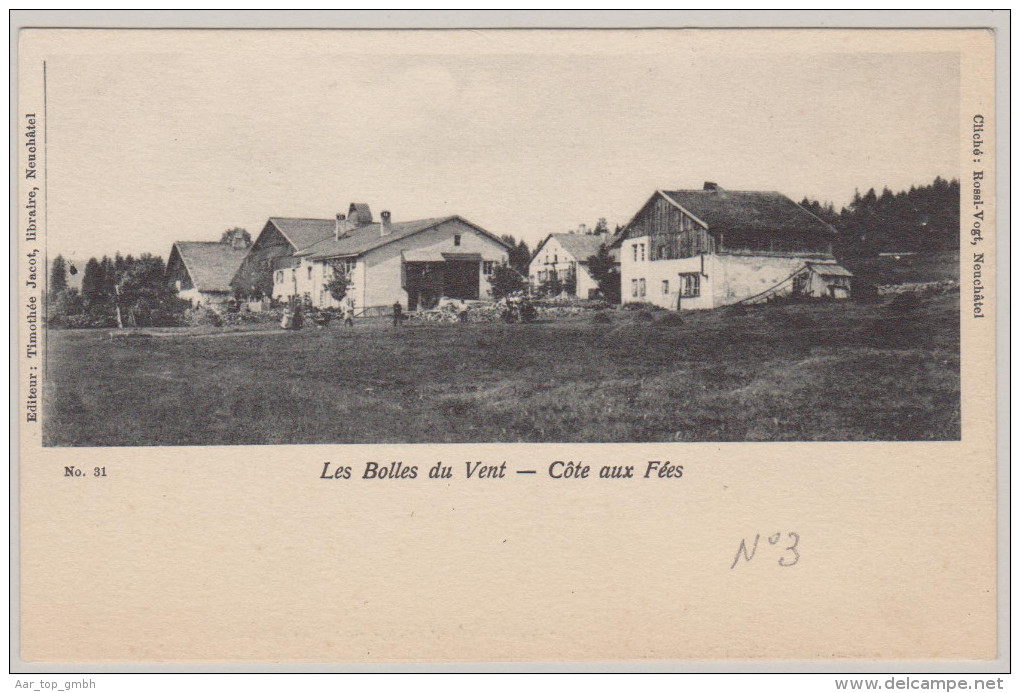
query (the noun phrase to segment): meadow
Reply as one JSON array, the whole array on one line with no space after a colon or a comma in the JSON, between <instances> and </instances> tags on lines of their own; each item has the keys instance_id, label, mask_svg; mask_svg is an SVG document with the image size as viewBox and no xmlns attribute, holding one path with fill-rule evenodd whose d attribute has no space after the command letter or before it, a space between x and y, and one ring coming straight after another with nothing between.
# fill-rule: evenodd
<instances>
[{"instance_id":1,"label":"meadow","mask_svg":"<svg viewBox=\"0 0 1020 693\"><path fill-rule=\"evenodd\" d=\"M106 446L348 443L943 440L960 439L959 292L899 300L787 303L674 314L661 311L610 310L597 320L589 313L518 325L485 323L389 325L385 320L362 320L352 329L336 325L287 333L271 326L253 330L164 330L134 338L112 339L108 330L50 330L43 404L45 445Z\"/></svg>"}]
</instances>

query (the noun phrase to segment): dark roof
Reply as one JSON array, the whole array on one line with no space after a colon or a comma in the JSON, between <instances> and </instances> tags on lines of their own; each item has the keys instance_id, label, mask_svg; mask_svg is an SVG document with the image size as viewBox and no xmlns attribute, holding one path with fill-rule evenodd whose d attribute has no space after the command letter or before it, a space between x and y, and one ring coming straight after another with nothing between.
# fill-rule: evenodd
<instances>
[{"instance_id":1,"label":"dark roof","mask_svg":"<svg viewBox=\"0 0 1020 693\"><path fill-rule=\"evenodd\" d=\"M629 225L619 229L620 230L610 236L606 243L610 251L610 255L615 261L620 262L621 242L627 238L629 227Z\"/></svg>"},{"instance_id":2,"label":"dark roof","mask_svg":"<svg viewBox=\"0 0 1020 693\"><path fill-rule=\"evenodd\" d=\"M304 249L324 239L335 235L335 220L326 219L293 218L279 217L270 217L269 221L287 238L296 250Z\"/></svg>"},{"instance_id":3,"label":"dark roof","mask_svg":"<svg viewBox=\"0 0 1020 693\"><path fill-rule=\"evenodd\" d=\"M495 235L457 215L391 223L389 233L382 235L379 221L350 228L340 239L336 239L336 219L326 219L270 217L269 221L295 246L295 255L319 259L330 257L358 255L449 221L458 220L508 249L508 245ZM363 206L367 215L367 205L357 203L351 206Z\"/></svg>"},{"instance_id":4,"label":"dark roof","mask_svg":"<svg viewBox=\"0 0 1020 693\"><path fill-rule=\"evenodd\" d=\"M843 267L835 263L807 263L807 266L816 273L822 276L833 276L854 277L852 273Z\"/></svg>"},{"instance_id":5,"label":"dark roof","mask_svg":"<svg viewBox=\"0 0 1020 693\"><path fill-rule=\"evenodd\" d=\"M230 282L248 252L248 248L235 249L230 243L210 242L176 242L174 245L196 289L202 292L221 293L231 293Z\"/></svg>"},{"instance_id":6,"label":"dark roof","mask_svg":"<svg viewBox=\"0 0 1020 693\"><path fill-rule=\"evenodd\" d=\"M559 244L579 262L586 262L589 257L598 254L599 250L605 241L609 240L609 235L593 235L581 234L559 233L561 234L550 234Z\"/></svg>"},{"instance_id":7,"label":"dark roof","mask_svg":"<svg viewBox=\"0 0 1020 693\"><path fill-rule=\"evenodd\" d=\"M389 232L385 235L381 235L381 225L376 223L351 229L338 240L334 234L295 254L316 259L343 256L355 256L453 220L457 220L475 229L484 235L506 247L506 243L492 234L458 216L441 217L391 223Z\"/></svg>"},{"instance_id":8,"label":"dark roof","mask_svg":"<svg viewBox=\"0 0 1020 693\"><path fill-rule=\"evenodd\" d=\"M732 191L719 188L714 190L690 190L660 191L666 198L706 224L710 231L732 231L798 233L810 233L836 236L835 229L781 193L773 191Z\"/></svg>"},{"instance_id":9,"label":"dark roof","mask_svg":"<svg viewBox=\"0 0 1020 693\"><path fill-rule=\"evenodd\" d=\"M578 262L586 262L592 255L597 255L602 245L609 245L616 240L614 236L607 234L596 235L565 233L555 233L549 235L538 245L533 253L532 258L536 257L549 240L554 239ZM611 249L610 254L614 254Z\"/></svg>"},{"instance_id":10,"label":"dark roof","mask_svg":"<svg viewBox=\"0 0 1020 693\"><path fill-rule=\"evenodd\" d=\"M330 257L359 255L377 247L435 226L456 217L440 217L405 222L391 223L389 234L381 235L381 224L377 223L351 228L342 238L336 239L335 233L313 245L298 252L297 255L318 259Z\"/></svg>"}]
</instances>

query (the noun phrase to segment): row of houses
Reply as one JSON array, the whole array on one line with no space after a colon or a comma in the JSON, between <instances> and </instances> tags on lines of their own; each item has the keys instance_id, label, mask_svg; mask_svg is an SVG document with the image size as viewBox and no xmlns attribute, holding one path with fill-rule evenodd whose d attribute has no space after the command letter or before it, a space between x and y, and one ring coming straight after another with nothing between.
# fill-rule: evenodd
<instances>
[{"instance_id":1,"label":"row of houses","mask_svg":"<svg viewBox=\"0 0 1020 693\"><path fill-rule=\"evenodd\" d=\"M221 243L176 242L172 248L167 271L182 297L200 306L218 309L233 299L284 301L296 300L318 308L340 308L327 286L340 273L347 279L347 300L364 312L387 312L398 302L407 310L432 307L443 297L472 300L492 298L488 278L498 264L508 263L509 246L494 234L458 215L394 222L389 211L383 211L377 221L366 203L351 203L346 214L339 213L332 219L270 217L251 246L241 249L228 239Z\"/></svg>"},{"instance_id":2,"label":"row of houses","mask_svg":"<svg viewBox=\"0 0 1020 693\"><path fill-rule=\"evenodd\" d=\"M741 302L755 302L791 294L839 299L849 298L851 273L837 263L832 252L836 230L779 192L726 190L712 182L697 190L657 190L617 234L549 234L536 249L530 265L528 278L533 286L568 278L576 296L594 297L599 285L590 270L589 259L605 247L619 266L622 303L648 303L674 310L705 309ZM218 309L235 296L253 300L299 300L319 308L339 307L326 285L341 272L348 282L347 296L363 311L389 311L395 302L410 311L434 306L442 297L471 300L492 298L488 278L498 265L508 263L510 247L493 233L457 215L397 222L384 210L377 221L366 203L351 203L346 212L329 219L270 217L253 243L229 234L221 243L179 242L172 247L167 272L182 296L196 304Z\"/></svg>"}]
</instances>

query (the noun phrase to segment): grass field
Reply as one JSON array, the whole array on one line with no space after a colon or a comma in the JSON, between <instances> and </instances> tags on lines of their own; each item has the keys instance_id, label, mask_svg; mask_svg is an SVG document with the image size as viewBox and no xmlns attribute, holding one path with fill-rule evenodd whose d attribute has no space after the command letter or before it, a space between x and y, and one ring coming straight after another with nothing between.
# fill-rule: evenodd
<instances>
[{"instance_id":1,"label":"grass field","mask_svg":"<svg viewBox=\"0 0 1020 693\"><path fill-rule=\"evenodd\" d=\"M46 445L184 445L304 443L654 441L951 440L960 436L959 349L959 293L922 298L913 306L835 302L759 306L682 314L682 325L660 323L665 313L613 310L611 324L596 324L587 316L530 324L409 325L399 328L364 320L352 330L337 326L286 333L275 329L199 334L184 329L148 339L109 339L109 331L49 331L48 376L44 393L44 440Z\"/></svg>"}]
</instances>

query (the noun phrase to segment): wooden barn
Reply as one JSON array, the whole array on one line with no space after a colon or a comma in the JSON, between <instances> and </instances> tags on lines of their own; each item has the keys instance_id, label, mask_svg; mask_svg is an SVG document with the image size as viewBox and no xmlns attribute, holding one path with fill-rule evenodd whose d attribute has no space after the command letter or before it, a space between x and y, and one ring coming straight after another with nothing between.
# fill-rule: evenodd
<instances>
[{"instance_id":1,"label":"wooden barn","mask_svg":"<svg viewBox=\"0 0 1020 693\"><path fill-rule=\"evenodd\" d=\"M234 295L230 282L249 250L247 243L238 236L219 242L188 242L180 241L173 244L167 264L166 276L175 286L180 297L190 301L194 307L205 307L220 311Z\"/></svg>"},{"instance_id":2,"label":"wooden barn","mask_svg":"<svg viewBox=\"0 0 1020 693\"><path fill-rule=\"evenodd\" d=\"M835 229L781 193L766 191L729 191L707 181L701 190L656 191L614 240L621 253L621 287L623 303L646 302L674 310L705 309L741 302L756 302L793 294L819 297L848 298L850 273L836 263L831 249L836 236Z\"/></svg>"}]
</instances>

